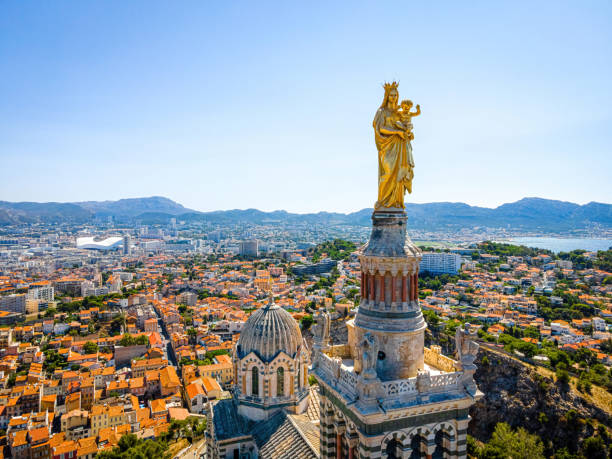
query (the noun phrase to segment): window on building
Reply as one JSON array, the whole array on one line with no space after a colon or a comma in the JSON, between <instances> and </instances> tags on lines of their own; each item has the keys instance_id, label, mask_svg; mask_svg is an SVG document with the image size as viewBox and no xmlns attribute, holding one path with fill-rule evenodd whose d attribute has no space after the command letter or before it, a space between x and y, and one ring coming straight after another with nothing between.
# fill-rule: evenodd
<instances>
[{"instance_id":1,"label":"window on building","mask_svg":"<svg viewBox=\"0 0 612 459\"><path fill-rule=\"evenodd\" d=\"M253 367L252 372L252 395L258 396L259 394L259 380L258 382L259 377L258 373L258 369L257 367Z\"/></svg>"},{"instance_id":2,"label":"window on building","mask_svg":"<svg viewBox=\"0 0 612 459\"><path fill-rule=\"evenodd\" d=\"M284 387L284 368L280 366L277 370L277 396L283 396L285 392Z\"/></svg>"}]
</instances>

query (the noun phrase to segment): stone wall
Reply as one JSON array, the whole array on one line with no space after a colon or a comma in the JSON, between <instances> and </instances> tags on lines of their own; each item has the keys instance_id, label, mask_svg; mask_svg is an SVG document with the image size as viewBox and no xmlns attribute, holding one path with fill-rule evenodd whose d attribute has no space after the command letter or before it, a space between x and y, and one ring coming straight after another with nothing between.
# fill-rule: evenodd
<instances>
[{"instance_id":1,"label":"stone wall","mask_svg":"<svg viewBox=\"0 0 612 459\"><path fill-rule=\"evenodd\" d=\"M143 356L147 351L147 345L135 345L133 346L125 346L127 347L117 346L115 348L115 366L117 369L130 365L131 360L134 358Z\"/></svg>"},{"instance_id":2,"label":"stone wall","mask_svg":"<svg viewBox=\"0 0 612 459\"><path fill-rule=\"evenodd\" d=\"M441 370L445 372L453 372L458 371L456 364L457 362L450 358L442 354L440 346L433 345L431 348L424 348L424 359L425 363L436 368Z\"/></svg>"}]
</instances>

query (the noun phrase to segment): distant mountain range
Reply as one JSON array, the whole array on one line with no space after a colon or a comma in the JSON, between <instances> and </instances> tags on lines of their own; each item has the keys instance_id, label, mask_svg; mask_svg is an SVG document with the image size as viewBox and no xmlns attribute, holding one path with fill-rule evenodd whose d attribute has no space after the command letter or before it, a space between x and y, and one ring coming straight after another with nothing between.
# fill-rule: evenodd
<instances>
[{"instance_id":1,"label":"distant mountain range","mask_svg":"<svg viewBox=\"0 0 612 459\"><path fill-rule=\"evenodd\" d=\"M372 209L365 209L349 214L323 212L307 214L299 214L282 211L265 212L255 209L202 212L191 210L165 197L149 197L98 202L94 201L67 203L43 203L23 202L15 203L0 201L0 225L35 223L83 223L111 216L119 221L134 221L149 224L166 224L172 216L181 221L202 221L221 224L245 222L264 224L287 223L315 225L337 225L370 226ZM454 230L479 227L497 228L504 227L527 231L560 232L580 230L612 229L612 204L592 202L584 205L538 198L525 198L513 203L508 203L492 209L448 202L420 204L406 204L410 225L416 229L433 230Z\"/></svg>"}]
</instances>

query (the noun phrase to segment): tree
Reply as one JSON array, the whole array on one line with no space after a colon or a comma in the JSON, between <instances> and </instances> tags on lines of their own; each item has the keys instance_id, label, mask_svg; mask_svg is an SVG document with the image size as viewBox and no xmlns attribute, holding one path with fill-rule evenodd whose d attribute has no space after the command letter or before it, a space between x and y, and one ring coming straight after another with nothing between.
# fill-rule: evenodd
<instances>
[{"instance_id":1,"label":"tree","mask_svg":"<svg viewBox=\"0 0 612 459\"><path fill-rule=\"evenodd\" d=\"M491 439L482 449L478 457L482 459L500 459L504 458L523 459L544 459L544 447L538 436L529 434L525 429L521 428L514 430L506 423L501 422L497 424Z\"/></svg>"},{"instance_id":2,"label":"tree","mask_svg":"<svg viewBox=\"0 0 612 459\"><path fill-rule=\"evenodd\" d=\"M608 354L612 354L612 338L609 338L601 343L600 348L601 346L601 351Z\"/></svg>"},{"instance_id":3,"label":"tree","mask_svg":"<svg viewBox=\"0 0 612 459\"><path fill-rule=\"evenodd\" d=\"M423 310L423 315L429 327L436 328L440 321L439 317L438 316L434 311L428 310Z\"/></svg>"},{"instance_id":4,"label":"tree","mask_svg":"<svg viewBox=\"0 0 612 459\"><path fill-rule=\"evenodd\" d=\"M98 351L98 345L95 343L91 341L87 341L84 345L83 347L85 354L96 354Z\"/></svg>"},{"instance_id":5,"label":"tree","mask_svg":"<svg viewBox=\"0 0 612 459\"><path fill-rule=\"evenodd\" d=\"M593 459L607 459L607 453L604 441L601 437L597 436L598 437L590 437L585 440L582 447L583 453L586 458Z\"/></svg>"},{"instance_id":6,"label":"tree","mask_svg":"<svg viewBox=\"0 0 612 459\"><path fill-rule=\"evenodd\" d=\"M307 315L303 317L300 322L303 330L306 330L313 324L314 320L312 316L313 315Z\"/></svg>"},{"instance_id":7,"label":"tree","mask_svg":"<svg viewBox=\"0 0 612 459\"><path fill-rule=\"evenodd\" d=\"M557 381L560 384L567 387L567 383L568 385L570 379L569 374L566 369L557 369L556 373Z\"/></svg>"},{"instance_id":8,"label":"tree","mask_svg":"<svg viewBox=\"0 0 612 459\"><path fill-rule=\"evenodd\" d=\"M123 335L119 342L120 345L125 347L129 346L132 346L136 344L135 340L129 333Z\"/></svg>"},{"instance_id":9,"label":"tree","mask_svg":"<svg viewBox=\"0 0 612 459\"><path fill-rule=\"evenodd\" d=\"M116 335L120 333L125 327L126 319L125 314L122 313L112 319L110 329L111 335Z\"/></svg>"},{"instance_id":10,"label":"tree","mask_svg":"<svg viewBox=\"0 0 612 459\"><path fill-rule=\"evenodd\" d=\"M188 337L189 335L189 340L191 344L195 344L197 336L197 330L194 328L192 327L187 330Z\"/></svg>"},{"instance_id":11,"label":"tree","mask_svg":"<svg viewBox=\"0 0 612 459\"><path fill-rule=\"evenodd\" d=\"M133 434L125 434L120 440L117 447L110 450L104 450L97 453L96 458L101 459L122 459L127 458L150 459L166 459L170 456L167 451L167 443L160 441L139 439Z\"/></svg>"},{"instance_id":12,"label":"tree","mask_svg":"<svg viewBox=\"0 0 612 459\"><path fill-rule=\"evenodd\" d=\"M540 334L538 329L532 326L527 326L523 332L524 336L527 337L538 339L540 338Z\"/></svg>"}]
</instances>

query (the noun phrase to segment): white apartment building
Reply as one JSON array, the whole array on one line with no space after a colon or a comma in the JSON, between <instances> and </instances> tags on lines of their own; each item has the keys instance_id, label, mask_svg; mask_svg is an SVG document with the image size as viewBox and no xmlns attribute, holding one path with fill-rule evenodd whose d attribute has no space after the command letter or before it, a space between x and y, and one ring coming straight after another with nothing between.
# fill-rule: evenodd
<instances>
[{"instance_id":1,"label":"white apartment building","mask_svg":"<svg viewBox=\"0 0 612 459\"><path fill-rule=\"evenodd\" d=\"M40 300L45 302L49 302L54 301L54 287L50 285L48 286L44 286L32 288L27 291L26 299L31 300Z\"/></svg>"},{"instance_id":2,"label":"white apartment building","mask_svg":"<svg viewBox=\"0 0 612 459\"><path fill-rule=\"evenodd\" d=\"M10 295L0 297L0 311L4 311L20 313L26 313L26 294L12 294Z\"/></svg>"},{"instance_id":3,"label":"white apartment building","mask_svg":"<svg viewBox=\"0 0 612 459\"><path fill-rule=\"evenodd\" d=\"M239 251L240 255L257 257L259 254L259 245L258 240L245 240L240 242Z\"/></svg>"},{"instance_id":4,"label":"white apartment building","mask_svg":"<svg viewBox=\"0 0 612 459\"><path fill-rule=\"evenodd\" d=\"M422 254L422 259L420 265L420 271L427 272L434 274L457 274L461 267L461 257L459 254L451 253L443 253L427 252Z\"/></svg>"},{"instance_id":5,"label":"white apartment building","mask_svg":"<svg viewBox=\"0 0 612 459\"><path fill-rule=\"evenodd\" d=\"M592 318L592 322L593 330L596 331L604 331L604 332L608 330L607 324L606 324L605 320L599 317L594 317Z\"/></svg>"},{"instance_id":6,"label":"white apartment building","mask_svg":"<svg viewBox=\"0 0 612 459\"><path fill-rule=\"evenodd\" d=\"M551 334L554 335L560 335L569 334L570 332L570 328L569 323L568 323L564 321L552 321L551 324Z\"/></svg>"}]
</instances>

